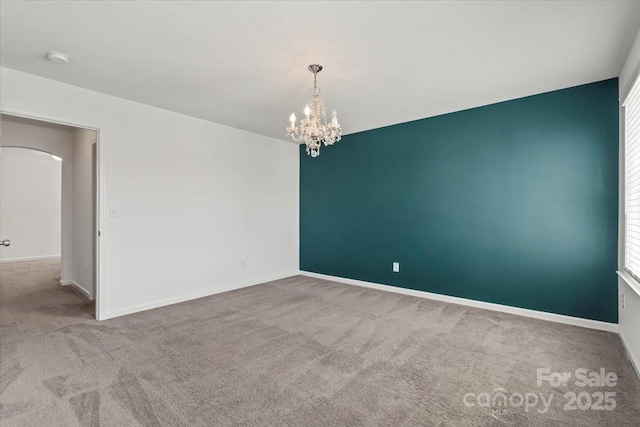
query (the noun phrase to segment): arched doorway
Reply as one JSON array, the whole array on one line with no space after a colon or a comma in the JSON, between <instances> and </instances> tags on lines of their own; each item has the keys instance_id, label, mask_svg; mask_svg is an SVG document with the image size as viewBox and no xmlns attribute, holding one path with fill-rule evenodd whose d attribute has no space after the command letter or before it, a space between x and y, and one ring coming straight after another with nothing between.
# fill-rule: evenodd
<instances>
[{"instance_id":1,"label":"arched doorway","mask_svg":"<svg viewBox=\"0 0 640 427\"><path fill-rule=\"evenodd\" d=\"M62 157L45 151L29 148L5 146L0 150L0 237L5 243L0 252L0 260L4 262L23 261L62 257ZM9 237L13 243L8 245Z\"/></svg>"}]
</instances>

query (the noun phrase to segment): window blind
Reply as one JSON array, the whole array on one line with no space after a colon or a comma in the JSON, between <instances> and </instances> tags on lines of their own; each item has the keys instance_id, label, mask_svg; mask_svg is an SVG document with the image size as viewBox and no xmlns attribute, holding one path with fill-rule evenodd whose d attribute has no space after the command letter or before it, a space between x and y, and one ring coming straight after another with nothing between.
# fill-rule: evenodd
<instances>
[{"instance_id":1,"label":"window blind","mask_svg":"<svg viewBox=\"0 0 640 427\"><path fill-rule=\"evenodd\" d=\"M624 265L626 270L636 278L640 280L640 78L637 78L623 105L625 117L625 231L624 239L625 243Z\"/></svg>"}]
</instances>

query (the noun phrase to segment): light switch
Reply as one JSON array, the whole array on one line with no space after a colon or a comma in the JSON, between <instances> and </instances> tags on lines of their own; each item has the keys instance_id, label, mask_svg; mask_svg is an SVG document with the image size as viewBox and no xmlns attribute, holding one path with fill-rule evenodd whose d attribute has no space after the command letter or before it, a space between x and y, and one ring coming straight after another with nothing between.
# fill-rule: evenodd
<instances>
[{"instance_id":1,"label":"light switch","mask_svg":"<svg viewBox=\"0 0 640 427\"><path fill-rule=\"evenodd\" d=\"M398 272L400 271L400 267L398 262L393 262L393 272Z\"/></svg>"}]
</instances>

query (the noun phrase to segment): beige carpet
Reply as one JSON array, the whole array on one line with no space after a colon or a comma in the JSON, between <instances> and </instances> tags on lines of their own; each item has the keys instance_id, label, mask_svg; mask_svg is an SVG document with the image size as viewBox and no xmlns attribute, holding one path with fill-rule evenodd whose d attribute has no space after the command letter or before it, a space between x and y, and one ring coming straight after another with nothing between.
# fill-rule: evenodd
<instances>
[{"instance_id":1,"label":"beige carpet","mask_svg":"<svg viewBox=\"0 0 640 427\"><path fill-rule=\"evenodd\" d=\"M637 426L640 421L640 386L617 335L308 278L295 277L98 323L92 318L93 306L73 291L59 286L59 264L50 262L2 263L0 275L0 424L4 426L212 426L245 425L334 426L529 425L542 426ZM536 371L540 367L572 372L582 367L594 370L603 367L618 374L617 386L610 388L592 387L536 385ZM500 387L518 404L517 393L555 394L547 411L541 414L542 403L525 411L524 406L478 406L476 397ZM585 409L564 410L566 392L615 392L616 409L610 411ZM463 402L466 397L477 406L469 407Z\"/></svg>"}]
</instances>

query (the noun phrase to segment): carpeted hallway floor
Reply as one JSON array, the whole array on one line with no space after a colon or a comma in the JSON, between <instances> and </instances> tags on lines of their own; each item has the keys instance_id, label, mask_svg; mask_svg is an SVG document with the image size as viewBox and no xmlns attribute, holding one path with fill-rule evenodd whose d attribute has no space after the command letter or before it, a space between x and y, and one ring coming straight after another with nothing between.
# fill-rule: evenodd
<instances>
[{"instance_id":1,"label":"carpeted hallway floor","mask_svg":"<svg viewBox=\"0 0 640 427\"><path fill-rule=\"evenodd\" d=\"M52 261L2 263L0 275L0 422L1 426L228 426L232 425L347 426L515 425L554 426L637 426L640 419L640 383L626 357L618 335L313 279L299 276L102 322L93 319L93 306L69 288L59 287L59 264ZM603 367L618 374L616 387L576 387L571 380L567 386L536 385L536 368L573 372L580 367L597 370ZM566 392L615 392L616 408L610 411L585 409L564 410ZM525 410L514 393L537 393L551 402L546 413L541 401ZM500 387L514 404L485 407L482 392L492 395Z\"/></svg>"}]
</instances>

